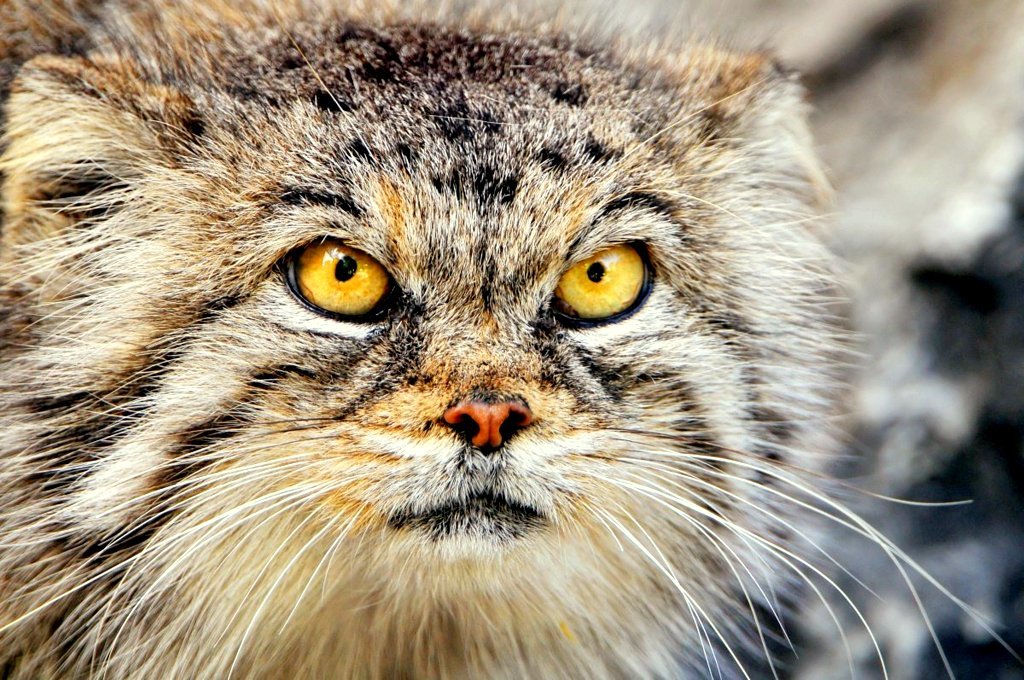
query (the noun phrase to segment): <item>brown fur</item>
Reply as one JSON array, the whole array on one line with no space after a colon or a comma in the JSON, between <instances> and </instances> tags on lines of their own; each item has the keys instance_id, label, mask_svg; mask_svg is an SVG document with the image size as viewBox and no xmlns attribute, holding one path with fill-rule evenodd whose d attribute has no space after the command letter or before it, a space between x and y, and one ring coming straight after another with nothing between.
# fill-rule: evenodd
<instances>
[{"instance_id":1,"label":"brown fur","mask_svg":"<svg viewBox=\"0 0 1024 680\"><path fill-rule=\"evenodd\" d=\"M210 3L182 8L155 0L113 5L66 19L77 46L57 56L47 30L33 28L4 57L20 63L6 107L0 295L3 302L0 390L5 425L0 436L0 659L13 677L576 677L665 676L705 668L712 653L734 670L767 652L762 635L782 573L807 569L777 544L800 542L795 498L810 492L832 444L824 419L833 399L829 363L837 342L827 320L828 260L810 230L822 186L805 131L800 87L767 57L737 55L703 43L653 55L521 20L517 29L469 15L331 7L309 3ZM403 297L386 321L362 326L319 317L291 297L278 266L290 251L323 236L337 236L388 267ZM643 242L656 275L651 297L631 318L583 331L558 326L548 302L565 268L614 243ZM468 448L439 421L446 406L481 389L528 402L536 421L493 457ZM514 501L497 519L448 525L409 519L484 492Z\"/></svg>"}]
</instances>

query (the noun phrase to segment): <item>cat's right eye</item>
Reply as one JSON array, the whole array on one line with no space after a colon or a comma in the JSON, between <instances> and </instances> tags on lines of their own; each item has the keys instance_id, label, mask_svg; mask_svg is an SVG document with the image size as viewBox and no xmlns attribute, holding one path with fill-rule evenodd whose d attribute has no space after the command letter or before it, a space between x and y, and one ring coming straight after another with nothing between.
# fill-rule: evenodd
<instances>
[{"instance_id":1,"label":"cat's right eye","mask_svg":"<svg viewBox=\"0 0 1024 680\"><path fill-rule=\"evenodd\" d=\"M392 279L384 267L365 252L348 246L337 239L327 238L298 249L288 259L287 281L291 290L305 304L326 315L352 321L369 321L377 319L385 310L393 288Z\"/></svg>"}]
</instances>

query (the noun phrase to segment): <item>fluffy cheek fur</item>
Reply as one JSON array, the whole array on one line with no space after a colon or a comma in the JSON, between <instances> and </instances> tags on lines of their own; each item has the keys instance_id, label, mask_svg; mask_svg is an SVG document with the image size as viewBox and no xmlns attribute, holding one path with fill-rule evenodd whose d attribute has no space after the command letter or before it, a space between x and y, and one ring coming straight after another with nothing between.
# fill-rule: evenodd
<instances>
[{"instance_id":1,"label":"fluffy cheek fur","mask_svg":"<svg viewBox=\"0 0 1024 680\"><path fill-rule=\"evenodd\" d=\"M239 330L215 334L189 356L190 365L208 367L174 379L178 403L165 393L164 407L179 414L185 409L234 413L235 422L218 421L216 439L203 439L203 428L192 428L193 444L170 465L162 456L147 466L170 493L174 517L153 535L113 597L106 626L123 632L125 649L138 649L147 630L159 628L179 639L217 638L233 643L207 648L209 668L241 668L270 661L266 650L274 649L292 665L298 657L316 674L323 659L347 659L355 669L382 668L384 675L414 664L434 672L458 672L463 662L480 669L502 656L490 647L506 638L521 646L526 669L599 660L609 673L626 672L623 659L642 658L646 668L672 668L668 640L699 642L701 626L712 626L732 592L716 590L720 569L734 569L737 583L761 580L772 563L757 552L756 520L740 520L736 507L752 504L749 469L728 463L743 444L737 363L685 322L639 344L628 341L670 302L667 291L657 291L649 306L620 328L579 334L577 343L602 356L606 369L629 375L661 370L615 398L615 415L579 412L582 397L612 401L608 394L580 396L509 375L500 383L527 397L539 417L537 426L513 440L502 456L502 490L542 510L548 522L514 541L484 535L435 538L414 529L395 530L388 518L412 504L429 507L464 493L474 474L466 453L453 434L436 425L437 415L460 389L447 375L421 375L416 387L405 386L340 418L372 377L379 379L395 361L381 349L360 348L365 357L346 379L329 388L303 372L264 369L254 380L252 368L283 357L280 337L246 337L246 371L219 358ZM227 399L198 403L197 375L214 376ZM311 636L321 640L323 654L290 654L289 645L305 647ZM450 659L429 650L456 645L468 658ZM164 663L166 650L151 649L153 669ZM136 652L110 663L140 662ZM243 321L244 308L221 323ZM260 650L258 659L247 657L246 649ZM488 473L494 464L476 461ZM296 354L316 355L310 346ZM243 327L260 327L251 317Z\"/></svg>"}]
</instances>

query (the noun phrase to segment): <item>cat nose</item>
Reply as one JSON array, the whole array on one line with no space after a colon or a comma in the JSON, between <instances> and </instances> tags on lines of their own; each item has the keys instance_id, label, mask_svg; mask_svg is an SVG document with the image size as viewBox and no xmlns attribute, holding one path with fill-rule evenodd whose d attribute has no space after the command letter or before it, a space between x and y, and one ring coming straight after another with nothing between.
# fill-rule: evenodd
<instances>
[{"instance_id":1,"label":"cat nose","mask_svg":"<svg viewBox=\"0 0 1024 680\"><path fill-rule=\"evenodd\" d=\"M534 416L525 401L518 399L501 398L491 399L475 397L460 401L446 410L443 415L443 420L474 446L485 451L494 451L518 431L528 426L533 422Z\"/></svg>"}]
</instances>

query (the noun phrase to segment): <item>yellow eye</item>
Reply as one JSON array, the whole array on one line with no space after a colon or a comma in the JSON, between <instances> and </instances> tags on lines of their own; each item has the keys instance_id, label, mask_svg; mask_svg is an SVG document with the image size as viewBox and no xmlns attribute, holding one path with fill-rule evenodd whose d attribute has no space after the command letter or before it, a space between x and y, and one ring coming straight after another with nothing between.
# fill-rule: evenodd
<instances>
[{"instance_id":1,"label":"yellow eye","mask_svg":"<svg viewBox=\"0 0 1024 680\"><path fill-rule=\"evenodd\" d=\"M364 252L347 246L336 239L326 239L304 247L291 259L289 277L293 291L309 304L328 313L348 317L365 317L379 311L392 286L390 277L382 265Z\"/></svg>"},{"instance_id":2,"label":"yellow eye","mask_svg":"<svg viewBox=\"0 0 1024 680\"><path fill-rule=\"evenodd\" d=\"M648 273L645 259L635 246L629 245L618 245L606 249L586 260L577 264L564 274L555 291L554 307L559 314L574 321L586 323L612 319L634 308L641 300L648 287Z\"/></svg>"}]
</instances>

